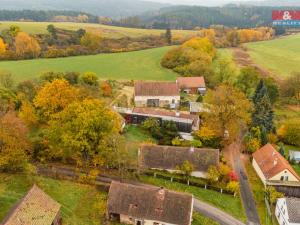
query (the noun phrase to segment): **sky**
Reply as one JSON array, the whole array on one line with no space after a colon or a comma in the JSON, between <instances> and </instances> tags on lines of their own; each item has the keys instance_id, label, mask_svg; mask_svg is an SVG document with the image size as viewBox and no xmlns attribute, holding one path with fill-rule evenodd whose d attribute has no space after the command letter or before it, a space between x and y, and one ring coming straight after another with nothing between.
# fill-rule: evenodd
<instances>
[{"instance_id":1,"label":"sky","mask_svg":"<svg viewBox=\"0 0 300 225\"><path fill-rule=\"evenodd\" d=\"M174 4L191 5L203 5L212 6L223 5L228 3L237 2L250 1L248 0L213 0L146 0L148 1L152 1L166 3ZM255 0L258 1L262 1L260 0Z\"/></svg>"}]
</instances>

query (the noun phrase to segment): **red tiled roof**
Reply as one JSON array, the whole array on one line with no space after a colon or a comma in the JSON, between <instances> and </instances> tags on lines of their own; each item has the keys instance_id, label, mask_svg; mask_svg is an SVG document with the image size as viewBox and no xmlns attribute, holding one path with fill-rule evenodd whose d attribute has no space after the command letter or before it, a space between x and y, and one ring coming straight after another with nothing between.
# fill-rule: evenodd
<instances>
[{"instance_id":1,"label":"red tiled roof","mask_svg":"<svg viewBox=\"0 0 300 225\"><path fill-rule=\"evenodd\" d=\"M205 81L204 77L178 77L177 80L177 82L180 88L195 88L206 87L205 82Z\"/></svg>"},{"instance_id":2,"label":"red tiled roof","mask_svg":"<svg viewBox=\"0 0 300 225\"><path fill-rule=\"evenodd\" d=\"M133 113L144 114L160 116L177 117L177 118L188 119L195 121L196 121L200 118L199 117L198 115L189 114L180 112L173 111L157 108L134 108L133 111Z\"/></svg>"},{"instance_id":3,"label":"red tiled roof","mask_svg":"<svg viewBox=\"0 0 300 225\"><path fill-rule=\"evenodd\" d=\"M300 178L298 175L290 165L286 159L270 144L268 144L257 150L254 154L253 152L253 157L262 171L264 175L268 180L284 170L289 170L300 182Z\"/></svg>"},{"instance_id":4,"label":"red tiled roof","mask_svg":"<svg viewBox=\"0 0 300 225\"><path fill-rule=\"evenodd\" d=\"M179 96L180 94L180 92L178 86L175 82L147 82L139 81L135 83L135 96Z\"/></svg>"}]
</instances>

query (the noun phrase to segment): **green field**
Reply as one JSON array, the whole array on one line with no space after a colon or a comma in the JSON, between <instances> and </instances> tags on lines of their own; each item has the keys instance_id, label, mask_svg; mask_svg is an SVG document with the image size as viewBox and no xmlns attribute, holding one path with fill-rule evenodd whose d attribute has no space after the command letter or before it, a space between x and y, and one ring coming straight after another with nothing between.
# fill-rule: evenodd
<instances>
[{"instance_id":1,"label":"green field","mask_svg":"<svg viewBox=\"0 0 300 225\"><path fill-rule=\"evenodd\" d=\"M64 58L48 59L21 60L19 61L8 61L0 62L0 70L11 72L16 81L21 81L38 77L42 72L49 71L58 71L65 72L67 71L82 72L92 71L98 74L99 78L104 79L127 80L175 80L176 74L170 70L162 68L160 64L160 60L163 56L171 47L161 47L163 48L150 49L141 51L121 53L115 53L86 56L80 56Z\"/></svg>"},{"instance_id":2,"label":"green field","mask_svg":"<svg viewBox=\"0 0 300 225\"><path fill-rule=\"evenodd\" d=\"M281 38L279 38L274 40L251 43L246 44L247 48L249 49L249 53L255 63L269 70L277 76L288 77L291 73L296 72L300 72L300 34L290 36Z\"/></svg>"},{"instance_id":3,"label":"green field","mask_svg":"<svg viewBox=\"0 0 300 225\"><path fill-rule=\"evenodd\" d=\"M14 205L14 204L20 200L28 191L35 182L38 186L55 200L61 204L61 213L63 220L63 225L92 225L101 224L101 219L105 218L107 193L98 191L94 186L83 185L67 181L61 181L43 177L19 175L12 175L0 173L0 222Z\"/></svg>"},{"instance_id":4,"label":"green field","mask_svg":"<svg viewBox=\"0 0 300 225\"><path fill-rule=\"evenodd\" d=\"M22 22L0 21L0 31L7 28L12 25L16 25L20 27L22 31L32 34L42 34L47 32L46 28L49 24L53 24L55 27L63 29L72 30L77 30L81 28L91 32L95 32L101 34L105 37L115 38L128 37L140 37L148 35L160 35L165 33L165 30L151 29L144 29L130 28L111 26L103 25L99 24L81 23L74 23L60 22L62 23L54 22ZM187 37L196 35L198 31L188 30L172 30L173 37Z\"/></svg>"}]
</instances>

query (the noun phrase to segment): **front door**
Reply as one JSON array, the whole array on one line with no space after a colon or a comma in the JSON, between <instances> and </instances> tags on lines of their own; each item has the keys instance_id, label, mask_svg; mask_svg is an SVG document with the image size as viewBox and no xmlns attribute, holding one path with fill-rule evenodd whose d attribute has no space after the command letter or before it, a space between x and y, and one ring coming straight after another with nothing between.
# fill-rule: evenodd
<instances>
[{"instance_id":1,"label":"front door","mask_svg":"<svg viewBox=\"0 0 300 225\"><path fill-rule=\"evenodd\" d=\"M136 220L136 225L142 225L142 221L140 220Z\"/></svg>"}]
</instances>

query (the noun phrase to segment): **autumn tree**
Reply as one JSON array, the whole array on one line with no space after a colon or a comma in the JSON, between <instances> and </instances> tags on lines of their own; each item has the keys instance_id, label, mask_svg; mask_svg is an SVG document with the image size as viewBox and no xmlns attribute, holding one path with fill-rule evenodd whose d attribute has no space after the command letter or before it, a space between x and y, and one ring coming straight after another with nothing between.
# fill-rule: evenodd
<instances>
[{"instance_id":1,"label":"autumn tree","mask_svg":"<svg viewBox=\"0 0 300 225\"><path fill-rule=\"evenodd\" d=\"M204 114L204 122L207 127L214 130L217 136L222 137L224 142L227 138L230 141L234 140L240 133L240 128L242 124L247 124L250 122L252 106L250 101L246 98L245 94L240 91L232 86L227 84L222 84L214 90L209 90L204 98L204 102L208 104L207 105L208 112ZM229 138L224 136L227 131L229 134Z\"/></svg>"},{"instance_id":2,"label":"autumn tree","mask_svg":"<svg viewBox=\"0 0 300 225\"><path fill-rule=\"evenodd\" d=\"M17 101L17 97L15 93L11 90L10 90L3 88L0 87L0 116L8 112L8 111L15 110L16 108Z\"/></svg>"},{"instance_id":3,"label":"autumn tree","mask_svg":"<svg viewBox=\"0 0 300 225\"><path fill-rule=\"evenodd\" d=\"M4 54L6 51L6 45L1 37L0 38L0 56Z\"/></svg>"},{"instance_id":4,"label":"autumn tree","mask_svg":"<svg viewBox=\"0 0 300 225\"><path fill-rule=\"evenodd\" d=\"M27 101L23 101L21 107L19 114L20 119L28 126L26 127L33 127L33 126L37 125L38 119L37 114L36 116L35 108Z\"/></svg>"},{"instance_id":5,"label":"autumn tree","mask_svg":"<svg viewBox=\"0 0 300 225\"><path fill-rule=\"evenodd\" d=\"M120 125L119 117L113 111L106 107L104 103L98 100L91 99L80 102L74 102L70 104L62 111L55 116L49 123L48 135L52 157L60 159L71 159L77 162L81 166L86 166L90 165L97 166L111 166L112 160L114 161L118 158L119 150L123 147L119 137Z\"/></svg>"},{"instance_id":6,"label":"autumn tree","mask_svg":"<svg viewBox=\"0 0 300 225\"><path fill-rule=\"evenodd\" d=\"M189 179L192 174L192 173L194 170L194 165L187 160L186 160L181 164L183 165L178 165L177 168L178 170L182 172L182 173L185 177L188 182L189 185Z\"/></svg>"},{"instance_id":7,"label":"autumn tree","mask_svg":"<svg viewBox=\"0 0 300 225\"><path fill-rule=\"evenodd\" d=\"M106 81L102 82L101 81L100 88L101 92L104 97L110 97L112 94L112 88L110 84Z\"/></svg>"},{"instance_id":8,"label":"autumn tree","mask_svg":"<svg viewBox=\"0 0 300 225\"><path fill-rule=\"evenodd\" d=\"M41 51L40 45L39 44L36 39L24 32L19 32L16 37L15 40L15 44L16 52L19 57L30 58L34 58L39 56Z\"/></svg>"},{"instance_id":9,"label":"autumn tree","mask_svg":"<svg viewBox=\"0 0 300 225\"><path fill-rule=\"evenodd\" d=\"M59 79L57 79L50 83L46 83L38 92L35 98L34 99L34 105L40 112L45 118L48 118L52 115L61 111L68 105L73 102L79 99L79 90L72 86L65 80Z\"/></svg>"},{"instance_id":10,"label":"autumn tree","mask_svg":"<svg viewBox=\"0 0 300 225\"><path fill-rule=\"evenodd\" d=\"M294 73L284 81L281 88L282 90L282 96L291 98L300 101L300 73Z\"/></svg>"},{"instance_id":11,"label":"autumn tree","mask_svg":"<svg viewBox=\"0 0 300 225\"><path fill-rule=\"evenodd\" d=\"M30 156L31 148L30 144L26 137L27 137L28 133L26 127L20 119L16 115L14 112L10 112L1 117L0 118L0 170L5 171L17 171L24 170L26 167Z\"/></svg>"},{"instance_id":12,"label":"autumn tree","mask_svg":"<svg viewBox=\"0 0 300 225\"><path fill-rule=\"evenodd\" d=\"M80 42L82 46L84 46L88 48L88 49L92 51L97 51L95 50L99 49L100 45L102 39L101 36L95 33L88 32L86 33L85 33L83 37L82 37Z\"/></svg>"},{"instance_id":13,"label":"autumn tree","mask_svg":"<svg viewBox=\"0 0 300 225\"><path fill-rule=\"evenodd\" d=\"M98 84L98 77L96 73L92 72L86 72L84 73L80 76L81 83L82 82L84 84L92 86L97 86Z\"/></svg>"},{"instance_id":14,"label":"autumn tree","mask_svg":"<svg viewBox=\"0 0 300 225\"><path fill-rule=\"evenodd\" d=\"M207 53L208 54L212 57L214 57L216 53L216 51L213 45L208 38L203 38L195 37L197 38L193 38L188 41L185 42L182 46L187 48L191 48L198 51Z\"/></svg>"},{"instance_id":15,"label":"autumn tree","mask_svg":"<svg viewBox=\"0 0 300 225\"><path fill-rule=\"evenodd\" d=\"M27 101L32 102L37 92L37 85L31 80L26 80L21 82L20 82L17 87L17 91L18 95L21 95L22 99L26 99Z\"/></svg>"},{"instance_id":16,"label":"autumn tree","mask_svg":"<svg viewBox=\"0 0 300 225\"><path fill-rule=\"evenodd\" d=\"M300 120L297 118L289 120L288 120L283 123L280 127L277 132L281 140L285 143L291 145L300 146Z\"/></svg>"},{"instance_id":17,"label":"autumn tree","mask_svg":"<svg viewBox=\"0 0 300 225\"><path fill-rule=\"evenodd\" d=\"M217 167L215 166L210 166L208 169L207 174L207 178L210 183L215 183L219 180L220 174Z\"/></svg>"},{"instance_id":18,"label":"autumn tree","mask_svg":"<svg viewBox=\"0 0 300 225\"><path fill-rule=\"evenodd\" d=\"M254 93L258 83L259 83L260 75L258 71L255 68L251 67L244 67L246 68L242 68L239 75L238 76L236 81L236 85L239 89L245 93L248 98L250 98L252 97Z\"/></svg>"},{"instance_id":19,"label":"autumn tree","mask_svg":"<svg viewBox=\"0 0 300 225\"><path fill-rule=\"evenodd\" d=\"M14 80L11 74L12 73L10 73L3 71L1 72L0 73L0 87L2 87L8 89L12 89L14 85Z\"/></svg>"}]
</instances>

